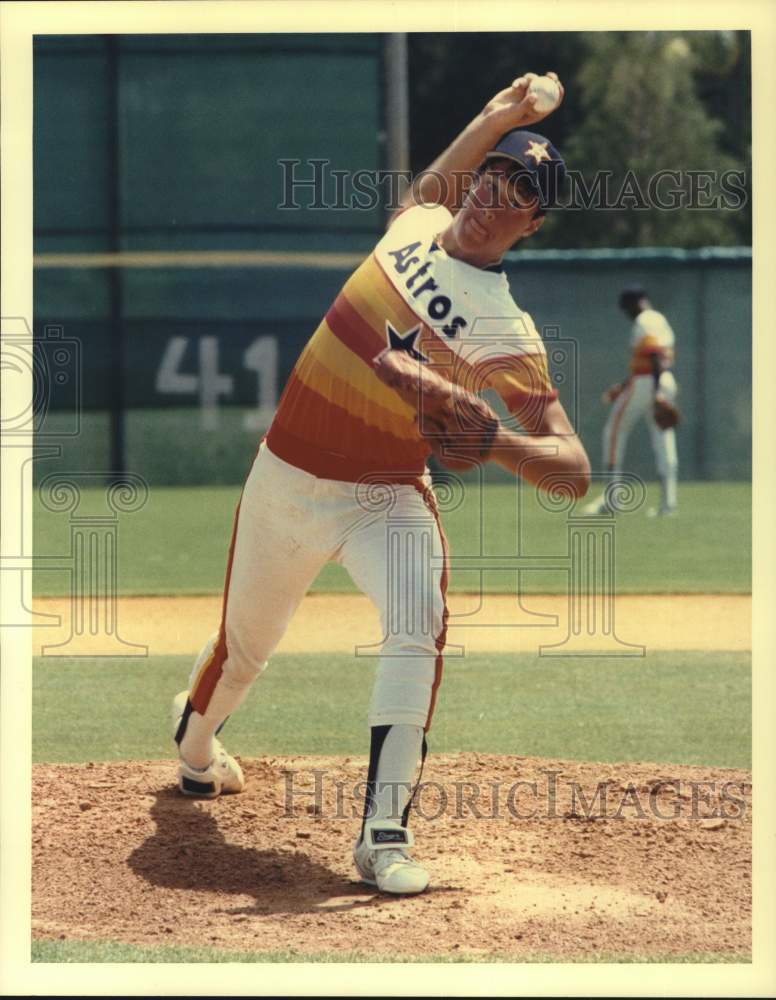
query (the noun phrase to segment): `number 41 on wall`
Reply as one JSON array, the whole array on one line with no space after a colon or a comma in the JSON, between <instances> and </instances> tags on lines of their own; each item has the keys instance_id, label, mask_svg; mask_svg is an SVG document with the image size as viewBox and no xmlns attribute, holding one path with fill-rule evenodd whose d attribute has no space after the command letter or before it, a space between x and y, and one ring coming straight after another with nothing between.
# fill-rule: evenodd
<instances>
[{"instance_id":1,"label":"number 41 on wall","mask_svg":"<svg viewBox=\"0 0 776 1000\"><path fill-rule=\"evenodd\" d=\"M219 371L219 341L217 337L205 336L198 338L198 357L197 374L186 373L180 370L191 337L173 336L167 343L156 378L156 392L198 396L202 429L213 430L219 426L220 400L229 399L234 393L234 377ZM243 369L257 373L256 407L243 415L244 430L254 431L266 428L271 421L277 406L277 385L278 351L277 338L265 335L253 341L243 354Z\"/></svg>"}]
</instances>

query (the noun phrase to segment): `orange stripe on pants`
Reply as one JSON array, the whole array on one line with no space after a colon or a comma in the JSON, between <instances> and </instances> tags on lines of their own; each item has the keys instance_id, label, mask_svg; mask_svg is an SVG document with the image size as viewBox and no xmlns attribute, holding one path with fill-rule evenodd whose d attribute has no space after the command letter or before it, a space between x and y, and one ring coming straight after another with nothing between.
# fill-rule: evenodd
<instances>
[{"instance_id":1,"label":"orange stripe on pants","mask_svg":"<svg viewBox=\"0 0 776 1000\"><path fill-rule=\"evenodd\" d=\"M241 502L238 503L235 513L226 569L221 621L217 641L210 656L203 666L190 693L190 700L195 711L204 715L216 686L223 673L223 665L228 655L226 637L226 613L229 587L232 569Z\"/></svg>"},{"instance_id":2,"label":"orange stripe on pants","mask_svg":"<svg viewBox=\"0 0 776 1000\"><path fill-rule=\"evenodd\" d=\"M204 716L217 684L223 673L223 667L228 655L226 636L226 614L229 588L233 564L241 503L245 487L245 482L235 512L226 568L221 620L217 640L211 655L203 665L189 693L190 700L195 711ZM266 439L266 433L259 443L253 461L255 462L262 445Z\"/></svg>"},{"instance_id":3,"label":"orange stripe on pants","mask_svg":"<svg viewBox=\"0 0 776 1000\"><path fill-rule=\"evenodd\" d=\"M441 683L443 670L443 651L446 641L448 617L449 613L446 601L446 597L448 582L448 570L449 546L441 522L433 490L429 487L415 484L418 491L433 515L440 535L443 551L443 565L440 585L443 601L442 628L435 642L437 653L435 664L435 673L427 718L424 728L424 733L429 731L436 703L438 689Z\"/></svg>"},{"instance_id":4,"label":"orange stripe on pants","mask_svg":"<svg viewBox=\"0 0 776 1000\"><path fill-rule=\"evenodd\" d=\"M633 391L634 385L632 380L624 391L625 398L620 408L615 415L612 427L609 450L608 463L610 467L615 467L617 435L622 417Z\"/></svg>"}]
</instances>

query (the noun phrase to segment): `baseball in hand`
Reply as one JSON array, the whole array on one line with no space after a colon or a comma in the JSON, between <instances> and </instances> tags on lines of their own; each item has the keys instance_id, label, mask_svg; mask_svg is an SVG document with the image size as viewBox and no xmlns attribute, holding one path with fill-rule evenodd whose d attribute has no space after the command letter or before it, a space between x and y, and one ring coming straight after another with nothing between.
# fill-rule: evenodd
<instances>
[{"instance_id":1,"label":"baseball in hand","mask_svg":"<svg viewBox=\"0 0 776 1000\"><path fill-rule=\"evenodd\" d=\"M558 83L551 78L546 76L539 76L531 80L528 90L528 95L533 94L537 94L537 99L534 105L534 109L540 113L544 113L552 111L560 103L561 95L560 89Z\"/></svg>"}]
</instances>

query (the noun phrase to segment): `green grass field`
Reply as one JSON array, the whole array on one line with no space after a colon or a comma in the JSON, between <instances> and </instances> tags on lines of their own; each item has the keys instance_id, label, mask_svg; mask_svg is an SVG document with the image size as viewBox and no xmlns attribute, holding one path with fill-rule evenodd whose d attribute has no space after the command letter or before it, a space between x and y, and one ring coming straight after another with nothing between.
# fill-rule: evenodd
<instances>
[{"instance_id":1,"label":"green grass field","mask_svg":"<svg viewBox=\"0 0 776 1000\"><path fill-rule=\"evenodd\" d=\"M92 962L115 963L128 962L151 963L290 963L298 962L357 963L374 963L374 956L361 952L300 953L293 951L263 952L242 952L224 951L212 948L145 948L118 942L90 942L68 941L64 942L40 940L32 943L32 961L46 963L85 963ZM698 953L687 955L613 955L599 952L579 959L567 958L567 962L602 963L639 963L662 964L667 962L686 964L714 963L741 964L751 960L742 954L710 953ZM408 962L435 963L514 963L514 957L491 954L487 956L457 953L450 956L429 956L407 957L380 960L404 964ZM555 961L552 956L537 953L527 957L522 955L519 962L544 963Z\"/></svg>"},{"instance_id":2,"label":"green grass field","mask_svg":"<svg viewBox=\"0 0 776 1000\"><path fill-rule=\"evenodd\" d=\"M750 768L751 712L749 653L655 652L642 659L541 659L531 655L479 655L448 659L429 741L434 752L474 751L607 762L648 761ZM170 698L186 684L191 658L167 656L142 661L42 660L35 664L33 702L33 759L38 762L75 762L133 759L165 759L174 756L167 723ZM376 660L326 654L284 655L274 657L270 667L251 690L248 701L228 724L228 743L246 757L274 754L366 755L369 746L365 719Z\"/></svg>"},{"instance_id":3,"label":"green grass field","mask_svg":"<svg viewBox=\"0 0 776 1000\"><path fill-rule=\"evenodd\" d=\"M679 518L649 520L644 511L658 499L655 485L650 486L645 508L618 517L615 535L617 590L622 593L739 593L751 591L751 489L748 483L681 483ZM237 487L153 488L144 509L120 516L118 578L122 594L200 594L221 592L234 511L241 490ZM517 553L518 525L517 492L513 485L491 484L481 491L468 483L461 505L442 517L454 555ZM543 511L531 490L523 488L519 527L523 555L551 555L566 554L567 514ZM69 514L49 512L37 499L34 514L34 550L37 557L69 552ZM524 592L545 593L564 592L568 584L564 572L533 570L522 574L521 585ZM68 572L43 568L34 574L35 595L65 594L69 585ZM354 586L341 566L326 565L312 589L351 592ZM486 572L483 587L495 591L515 590L515 573ZM103 490L84 490L81 513L107 514ZM456 571L449 585L453 591L479 591L479 573Z\"/></svg>"}]
</instances>

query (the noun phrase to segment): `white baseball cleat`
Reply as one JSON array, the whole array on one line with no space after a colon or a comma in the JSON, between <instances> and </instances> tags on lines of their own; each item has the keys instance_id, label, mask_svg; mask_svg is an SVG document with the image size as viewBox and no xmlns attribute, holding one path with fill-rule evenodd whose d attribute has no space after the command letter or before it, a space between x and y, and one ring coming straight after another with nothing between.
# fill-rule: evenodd
<instances>
[{"instance_id":1,"label":"white baseball cleat","mask_svg":"<svg viewBox=\"0 0 776 1000\"><path fill-rule=\"evenodd\" d=\"M374 885L383 892L400 895L416 894L425 890L429 883L429 876L426 870L408 854L407 849L415 842L411 832L397 823L389 821L375 822L366 826L363 839L356 842L353 852L353 859L363 882Z\"/></svg>"},{"instance_id":2,"label":"white baseball cleat","mask_svg":"<svg viewBox=\"0 0 776 1000\"><path fill-rule=\"evenodd\" d=\"M593 500L586 504L581 508L581 512L586 515L596 515L613 514L614 512L608 505L603 496Z\"/></svg>"},{"instance_id":3,"label":"white baseball cleat","mask_svg":"<svg viewBox=\"0 0 776 1000\"><path fill-rule=\"evenodd\" d=\"M650 508L647 512L646 516L649 518L664 517L677 517L678 512L676 507L667 507L662 505L658 508Z\"/></svg>"},{"instance_id":4,"label":"white baseball cleat","mask_svg":"<svg viewBox=\"0 0 776 1000\"><path fill-rule=\"evenodd\" d=\"M214 738L213 742L214 752L213 758L206 768L194 768L180 756L178 768L178 785L181 792L186 795L212 799L224 794L243 792L245 785L244 775L238 762L226 752L220 741ZM188 691L182 691L174 698L172 708L173 735L176 735L188 701Z\"/></svg>"}]
</instances>

